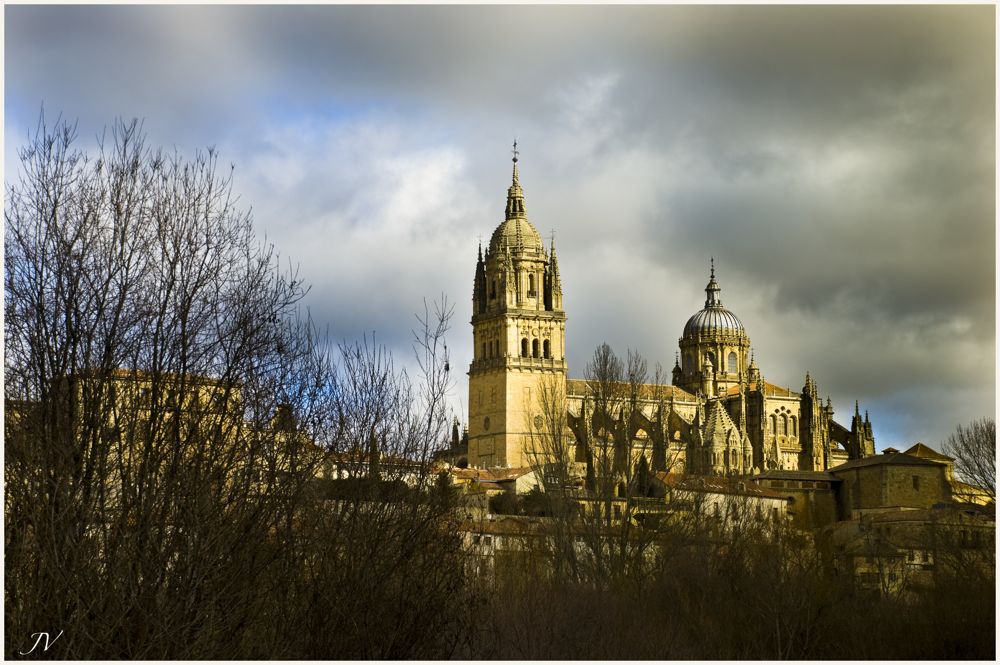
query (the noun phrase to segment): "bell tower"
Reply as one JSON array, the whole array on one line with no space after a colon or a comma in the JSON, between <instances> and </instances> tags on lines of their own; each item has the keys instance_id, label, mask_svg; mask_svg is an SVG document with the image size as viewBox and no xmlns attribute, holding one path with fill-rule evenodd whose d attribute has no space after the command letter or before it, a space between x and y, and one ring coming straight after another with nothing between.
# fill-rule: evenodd
<instances>
[{"instance_id":1,"label":"bell tower","mask_svg":"<svg viewBox=\"0 0 1000 665\"><path fill-rule=\"evenodd\" d=\"M553 239L547 252L537 229L527 220L523 191L519 183L517 142L514 147L512 183L508 190L504 221L494 230L485 254L480 246L474 279L472 320L474 351L469 371L469 464L477 467L527 466L532 462L530 451L532 431L545 427L540 400L543 389L564 399L566 372L564 333L566 317L562 307L562 289Z\"/></svg>"}]
</instances>

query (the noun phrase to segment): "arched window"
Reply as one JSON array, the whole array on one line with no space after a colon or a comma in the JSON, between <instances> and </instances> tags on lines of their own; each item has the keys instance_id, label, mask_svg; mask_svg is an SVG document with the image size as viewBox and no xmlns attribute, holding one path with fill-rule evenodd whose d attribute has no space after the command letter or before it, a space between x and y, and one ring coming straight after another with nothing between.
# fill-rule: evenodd
<instances>
[{"instance_id":1,"label":"arched window","mask_svg":"<svg viewBox=\"0 0 1000 665\"><path fill-rule=\"evenodd\" d=\"M543 345L543 358L551 358L551 348L549 340L544 340Z\"/></svg>"},{"instance_id":2,"label":"arched window","mask_svg":"<svg viewBox=\"0 0 1000 665\"><path fill-rule=\"evenodd\" d=\"M482 342L481 345L481 358L485 359L487 356L487 346L486 342Z\"/></svg>"},{"instance_id":3,"label":"arched window","mask_svg":"<svg viewBox=\"0 0 1000 665\"><path fill-rule=\"evenodd\" d=\"M521 357L528 357L528 342L527 338L522 338L521 343Z\"/></svg>"},{"instance_id":4,"label":"arched window","mask_svg":"<svg viewBox=\"0 0 1000 665\"><path fill-rule=\"evenodd\" d=\"M496 298L496 286L497 288L496 280L492 280L491 285L490 294L490 298Z\"/></svg>"},{"instance_id":5,"label":"arched window","mask_svg":"<svg viewBox=\"0 0 1000 665\"><path fill-rule=\"evenodd\" d=\"M772 414L770 417L770 426L772 433L776 435L778 433L777 430L777 425L776 416Z\"/></svg>"},{"instance_id":6,"label":"arched window","mask_svg":"<svg viewBox=\"0 0 1000 665\"><path fill-rule=\"evenodd\" d=\"M797 422L797 417L793 415L791 418L791 434L797 437L798 433Z\"/></svg>"},{"instance_id":7,"label":"arched window","mask_svg":"<svg viewBox=\"0 0 1000 665\"><path fill-rule=\"evenodd\" d=\"M540 357L539 356L539 342L537 339L532 340L532 356L536 358Z\"/></svg>"},{"instance_id":8,"label":"arched window","mask_svg":"<svg viewBox=\"0 0 1000 665\"><path fill-rule=\"evenodd\" d=\"M535 278L534 274L528 274L528 295L532 297L536 295L535 290Z\"/></svg>"},{"instance_id":9,"label":"arched window","mask_svg":"<svg viewBox=\"0 0 1000 665\"><path fill-rule=\"evenodd\" d=\"M727 366L728 364L728 372L734 374L738 372L737 365L737 356L735 352L730 352L728 355Z\"/></svg>"},{"instance_id":10,"label":"arched window","mask_svg":"<svg viewBox=\"0 0 1000 665\"><path fill-rule=\"evenodd\" d=\"M782 414L781 419L781 429L780 433L784 435L788 435L788 417L786 414Z\"/></svg>"}]
</instances>

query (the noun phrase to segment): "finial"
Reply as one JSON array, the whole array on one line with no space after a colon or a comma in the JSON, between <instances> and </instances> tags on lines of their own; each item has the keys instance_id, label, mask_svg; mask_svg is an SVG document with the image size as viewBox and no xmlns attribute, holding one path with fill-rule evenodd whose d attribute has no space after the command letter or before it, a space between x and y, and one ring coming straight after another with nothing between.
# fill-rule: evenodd
<instances>
[{"instance_id":1,"label":"finial","mask_svg":"<svg viewBox=\"0 0 1000 665\"><path fill-rule=\"evenodd\" d=\"M715 278L714 269L714 256L712 256L711 259L711 267L710 278L713 279Z\"/></svg>"},{"instance_id":2,"label":"finial","mask_svg":"<svg viewBox=\"0 0 1000 665\"><path fill-rule=\"evenodd\" d=\"M513 144L513 151L512 149L513 157L512 161L513 163L513 167L512 182L514 187L519 187L519 180L518 169L517 165L519 152L517 149L517 142L515 137Z\"/></svg>"},{"instance_id":3,"label":"finial","mask_svg":"<svg viewBox=\"0 0 1000 665\"><path fill-rule=\"evenodd\" d=\"M859 403L856 399L855 408L856 415L860 415L859 408Z\"/></svg>"}]
</instances>

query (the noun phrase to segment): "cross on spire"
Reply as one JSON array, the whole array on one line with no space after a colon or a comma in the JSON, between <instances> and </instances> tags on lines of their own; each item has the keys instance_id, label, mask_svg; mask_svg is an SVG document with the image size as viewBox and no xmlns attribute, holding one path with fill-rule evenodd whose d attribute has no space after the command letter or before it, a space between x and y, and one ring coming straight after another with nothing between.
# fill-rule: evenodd
<instances>
[{"instance_id":1,"label":"cross on spire","mask_svg":"<svg viewBox=\"0 0 1000 665\"><path fill-rule=\"evenodd\" d=\"M517 149L517 142L515 137L513 144L513 151L512 149L513 157L513 162L517 163L518 159L518 156L519 152Z\"/></svg>"}]
</instances>

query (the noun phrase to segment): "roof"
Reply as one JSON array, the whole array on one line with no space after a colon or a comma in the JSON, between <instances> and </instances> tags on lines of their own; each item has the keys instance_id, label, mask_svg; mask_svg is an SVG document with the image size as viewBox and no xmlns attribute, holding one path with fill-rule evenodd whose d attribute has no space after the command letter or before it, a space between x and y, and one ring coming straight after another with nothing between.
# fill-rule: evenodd
<instances>
[{"instance_id":1,"label":"roof","mask_svg":"<svg viewBox=\"0 0 1000 665\"><path fill-rule=\"evenodd\" d=\"M948 456L940 453L921 442L919 442L903 452L905 454L920 458L925 459L943 462L953 462L954 458Z\"/></svg>"},{"instance_id":2,"label":"roof","mask_svg":"<svg viewBox=\"0 0 1000 665\"><path fill-rule=\"evenodd\" d=\"M370 463L370 452L355 448L345 451L328 453L328 458L335 463L350 464L366 464ZM417 467L423 467L426 462L416 459L409 459L390 453L380 452L378 456L378 463L381 465L390 465Z\"/></svg>"},{"instance_id":3,"label":"roof","mask_svg":"<svg viewBox=\"0 0 1000 665\"><path fill-rule=\"evenodd\" d=\"M523 216L507 219L497 226L492 235L489 246L490 253L494 255L511 250L522 252L526 250L532 251L540 255L544 254L543 244L539 233L532 223Z\"/></svg>"},{"instance_id":4,"label":"roof","mask_svg":"<svg viewBox=\"0 0 1000 665\"><path fill-rule=\"evenodd\" d=\"M156 379L168 384L172 382L182 380L191 385L212 385L236 388L241 386L240 382L231 380L225 380L218 378L190 372L182 374L168 371L157 371L153 372L136 368L115 368L108 370L100 368L91 368L78 371L61 378L72 380L89 378L131 380L147 382Z\"/></svg>"},{"instance_id":5,"label":"roof","mask_svg":"<svg viewBox=\"0 0 1000 665\"><path fill-rule=\"evenodd\" d=\"M696 401L695 396L676 386L664 384L639 384L639 394L641 399L654 400L661 398L665 400L674 399L682 401ZM586 396L592 394L586 379L567 379L566 384L567 395L574 396ZM624 389L630 385L625 382L618 384Z\"/></svg>"},{"instance_id":6,"label":"roof","mask_svg":"<svg viewBox=\"0 0 1000 665\"><path fill-rule=\"evenodd\" d=\"M499 481L514 480L534 472L531 467L518 467L516 468L502 468L487 470L494 481Z\"/></svg>"},{"instance_id":7,"label":"roof","mask_svg":"<svg viewBox=\"0 0 1000 665\"><path fill-rule=\"evenodd\" d=\"M953 521L957 519L971 519L985 521L995 521L995 517L987 507L965 504L941 503L929 508L909 508L899 507L871 514L865 517L872 522L906 522Z\"/></svg>"},{"instance_id":8,"label":"roof","mask_svg":"<svg viewBox=\"0 0 1000 665\"><path fill-rule=\"evenodd\" d=\"M726 308L722 307L721 303L707 306L690 317L685 326L683 333L684 337L717 333L726 333L745 336L745 328L736 315Z\"/></svg>"},{"instance_id":9,"label":"roof","mask_svg":"<svg viewBox=\"0 0 1000 665\"><path fill-rule=\"evenodd\" d=\"M655 477L669 487L683 491L699 492L749 496L787 500L788 496L784 493L761 486L747 479L723 477L686 476L681 474L673 474L665 472L656 472Z\"/></svg>"},{"instance_id":10,"label":"roof","mask_svg":"<svg viewBox=\"0 0 1000 665\"><path fill-rule=\"evenodd\" d=\"M853 460L829 469L833 473L854 468L883 465L920 466L929 466L940 467L939 463L931 461L903 453L895 452L891 453L876 455L857 460Z\"/></svg>"},{"instance_id":11,"label":"roof","mask_svg":"<svg viewBox=\"0 0 1000 665\"><path fill-rule=\"evenodd\" d=\"M794 470L769 470L753 475L754 479L806 480L816 480L834 482L840 482L841 480L831 473L824 471Z\"/></svg>"},{"instance_id":12,"label":"roof","mask_svg":"<svg viewBox=\"0 0 1000 665\"><path fill-rule=\"evenodd\" d=\"M735 432L735 435L738 441L740 437L737 427L720 401L715 401L710 404L709 412L706 417L706 422L704 432L704 436L706 440L715 440L717 436L724 444L731 433Z\"/></svg>"},{"instance_id":13,"label":"roof","mask_svg":"<svg viewBox=\"0 0 1000 665\"><path fill-rule=\"evenodd\" d=\"M526 475L533 472L532 467L519 467L515 468L498 468L490 469L468 468L462 469L453 467L450 471L457 478L467 480L473 480L482 483L494 483L515 480Z\"/></svg>"},{"instance_id":14,"label":"roof","mask_svg":"<svg viewBox=\"0 0 1000 665\"><path fill-rule=\"evenodd\" d=\"M764 396L791 397L796 398L800 397L800 392L768 382L764 380ZM737 384L728 387L724 396L734 396L739 394L740 386ZM754 381L747 383L747 391L758 391L758 383Z\"/></svg>"}]
</instances>

